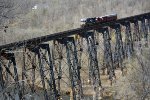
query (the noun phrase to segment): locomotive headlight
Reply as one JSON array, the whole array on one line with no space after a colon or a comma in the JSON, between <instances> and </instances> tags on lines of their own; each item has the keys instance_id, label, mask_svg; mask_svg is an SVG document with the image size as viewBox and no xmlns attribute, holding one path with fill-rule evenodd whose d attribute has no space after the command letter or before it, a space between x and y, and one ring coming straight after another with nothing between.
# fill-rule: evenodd
<instances>
[{"instance_id":1,"label":"locomotive headlight","mask_svg":"<svg viewBox=\"0 0 150 100\"><path fill-rule=\"evenodd\" d=\"M87 19L86 18L82 18L80 21L82 22L86 22Z\"/></svg>"}]
</instances>

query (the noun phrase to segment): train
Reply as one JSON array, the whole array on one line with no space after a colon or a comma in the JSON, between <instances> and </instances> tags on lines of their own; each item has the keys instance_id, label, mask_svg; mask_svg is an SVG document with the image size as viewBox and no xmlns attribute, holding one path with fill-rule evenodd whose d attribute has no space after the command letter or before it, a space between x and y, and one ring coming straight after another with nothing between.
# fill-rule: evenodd
<instances>
[{"instance_id":1,"label":"train","mask_svg":"<svg viewBox=\"0 0 150 100\"><path fill-rule=\"evenodd\" d=\"M99 17L86 18L82 18L80 21L84 23L80 26L82 27L89 26L90 25L99 24L103 23L117 20L117 14L109 14L111 15L107 15Z\"/></svg>"}]
</instances>

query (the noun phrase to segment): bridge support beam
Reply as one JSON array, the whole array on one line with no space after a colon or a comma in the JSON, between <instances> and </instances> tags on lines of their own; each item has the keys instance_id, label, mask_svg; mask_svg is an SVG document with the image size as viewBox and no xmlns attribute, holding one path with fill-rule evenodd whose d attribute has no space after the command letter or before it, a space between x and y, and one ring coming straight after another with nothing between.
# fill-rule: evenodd
<instances>
[{"instance_id":1,"label":"bridge support beam","mask_svg":"<svg viewBox=\"0 0 150 100\"><path fill-rule=\"evenodd\" d=\"M123 66L122 62L123 64L124 53L123 44L121 32L121 28L120 24L116 24L113 26L110 27L113 28L114 28L116 32L115 33L116 42L115 47L114 60L114 64L115 64L119 65L117 66L120 67L123 72Z\"/></svg>"},{"instance_id":2,"label":"bridge support beam","mask_svg":"<svg viewBox=\"0 0 150 100\"><path fill-rule=\"evenodd\" d=\"M99 96L100 94L100 90L102 86L101 85L100 74L98 62L97 53L96 42L94 36L94 32L87 32L81 35L86 39L88 48L88 53L89 57L88 55L89 61L89 80L92 82L95 93L95 96L96 100L101 96Z\"/></svg>"},{"instance_id":3,"label":"bridge support beam","mask_svg":"<svg viewBox=\"0 0 150 100\"><path fill-rule=\"evenodd\" d=\"M8 78L7 75L8 77L8 72L10 76L13 77L13 78L15 82L14 92L15 96L14 98L20 100L21 100L22 96L22 94L20 86L18 72L16 62L14 53L9 53L5 51L3 51L2 53L1 51L1 56L3 56L7 61L8 59L8 65L4 65L5 69L6 69L7 73L6 77ZM14 73L13 71L14 75L11 73L10 68L9 70L11 63L13 65L13 69ZM4 81L2 78L3 83L2 81L2 86L4 89L5 84L4 86ZM0 67L2 68L2 63L0 63L1 66ZM2 69L0 70L2 71Z\"/></svg>"},{"instance_id":4,"label":"bridge support beam","mask_svg":"<svg viewBox=\"0 0 150 100\"><path fill-rule=\"evenodd\" d=\"M39 66L40 70L41 79L43 87L45 100L47 100L51 99L56 100L57 98L58 93L57 93L55 81L53 67L54 69L53 65L52 58L49 46L49 44L40 44L37 48L29 49L36 54L37 54L39 62ZM47 64L49 67L49 73L50 71L49 75L50 79L48 79L45 75L44 70L44 66ZM50 89L50 90L52 93L53 94L49 97L47 92L45 84L45 79L49 85ZM43 50L44 52L44 53L42 52Z\"/></svg>"},{"instance_id":5,"label":"bridge support beam","mask_svg":"<svg viewBox=\"0 0 150 100\"><path fill-rule=\"evenodd\" d=\"M79 100L83 99L83 95L82 84L80 76L80 72L81 66L79 66L78 58L77 53L76 45L73 37L69 37L59 40L58 41L63 44L65 45L66 49L67 57L67 61L69 69L69 74L71 81L71 86L72 90L73 100Z\"/></svg>"},{"instance_id":6,"label":"bridge support beam","mask_svg":"<svg viewBox=\"0 0 150 100\"><path fill-rule=\"evenodd\" d=\"M110 40L111 40L110 34L108 28L107 27L102 29L98 32L101 32L103 35L103 39L104 43L103 41L104 45L104 63L107 69L107 72L109 76L110 82L111 80L111 85L112 83L113 77L115 77L115 71L114 73L115 68L114 68L112 55L111 46Z\"/></svg>"},{"instance_id":7,"label":"bridge support beam","mask_svg":"<svg viewBox=\"0 0 150 100\"><path fill-rule=\"evenodd\" d=\"M61 98L62 94L61 96L61 86L62 72L62 67L63 53L62 54L63 50L63 45L59 42L55 40L53 42L52 55L53 63L55 70L57 74L56 86L58 93L58 98Z\"/></svg>"},{"instance_id":8,"label":"bridge support beam","mask_svg":"<svg viewBox=\"0 0 150 100\"><path fill-rule=\"evenodd\" d=\"M3 91L4 87L4 81L2 72L3 70L1 62L1 58L0 61L0 92Z\"/></svg>"},{"instance_id":9,"label":"bridge support beam","mask_svg":"<svg viewBox=\"0 0 150 100\"><path fill-rule=\"evenodd\" d=\"M125 42L124 46L125 52L125 57L129 57L128 58L132 56L130 55L132 55L134 50L133 45L133 43L131 31L131 27L130 22L126 22L122 24L126 27L125 32Z\"/></svg>"},{"instance_id":10,"label":"bridge support beam","mask_svg":"<svg viewBox=\"0 0 150 100\"><path fill-rule=\"evenodd\" d=\"M41 48L46 50L48 57L47 59L45 55L44 59L48 65L49 67L50 75L49 73L50 80L49 85L53 94L53 99L57 99L58 95L58 94L56 90L56 86L54 74L54 68L52 60L52 56L50 51L49 44L43 44L39 46Z\"/></svg>"},{"instance_id":11,"label":"bridge support beam","mask_svg":"<svg viewBox=\"0 0 150 100\"><path fill-rule=\"evenodd\" d=\"M148 18L147 19L147 26L150 34L150 17Z\"/></svg>"},{"instance_id":12,"label":"bridge support beam","mask_svg":"<svg viewBox=\"0 0 150 100\"><path fill-rule=\"evenodd\" d=\"M45 100L49 100L48 94L46 89L45 82L45 78L43 77L45 77L43 69L44 67L44 63L42 55L40 53L39 47L36 52L38 56L39 65L41 78L42 83L43 87L44 95Z\"/></svg>"},{"instance_id":13,"label":"bridge support beam","mask_svg":"<svg viewBox=\"0 0 150 100\"><path fill-rule=\"evenodd\" d=\"M136 20L133 22L134 26L134 30L133 37L133 41L141 41L141 35L139 29L139 25L138 20Z\"/></svg>"},{"instance_id":14,"label":"bridge support beam","mask_svg":"<svg viewBox=\"0 0 150 100\"><path fill-rule=\"evenodd\" d=\"M23 49L23 59L22 74L22 79L20 80L24 80L22 82L21 88L22 92L23 95L27 95L25 94L26 92L26 87L25 89L26 85L27 84L28 84L31 90L31 94L32 96L35 92L36 88L35 87L36 69L37 68L36 61L36 53L32 51L31 52L29 48L29 51L26 47L24 48ZM28 75L28 70L30 73L30 69L32 74L30 75L32 76ZM33 95L31 98L34 99ZM28 80L32 79L31 80L31 81Z\"/></svg>"},{"instance_id":15,"label":"bridge support beam","mask_svg":"<svg viewBox=\"0 0 150 100\"><path fill-rule=\"evenodd\" d=\"M140 21L141 21L141 34L143 38L144 36L145 45L147 45L148 41L148 29L146 25L145 20L143 17Z\"/></svg>"}]
</instances>

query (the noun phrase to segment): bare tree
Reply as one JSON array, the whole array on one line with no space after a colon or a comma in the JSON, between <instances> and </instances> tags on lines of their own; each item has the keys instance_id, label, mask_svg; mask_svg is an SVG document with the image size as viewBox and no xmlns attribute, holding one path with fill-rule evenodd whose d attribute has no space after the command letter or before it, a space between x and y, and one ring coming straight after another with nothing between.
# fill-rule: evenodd
<instances>
[{"instance_id":1,"label":"bare tree","mask_svg":"<svg viewBox=\"0 0 150 100\"><path fill-rule=\"evenodd\" d=\"M29 0L1 0L0 3L0 23L1 27L8 24L14 19L20 17L20 15L26 14L32 6L30 6L34 4L32 4L33 2L32 0L32 2Z\"/></svg>"},{"instance_id":2,"label":"bare tree","mask_svg":"<svg viewBox=\"0 0 150 100\"><path fill-rule=\"evenodd\" d=\"M116 81L118 82L116 83L114 89L115 87L116 93L116 98L123 98L125 100L149 100L150 98L150 66L149 68L150 62L150 55L149 51L150 49L146 50L148 51L143 50L143 52L138 54L131 60L130 64L126 65L128 66L127 71L127 75ZM139 50L138 52L140 52Z\"/></svg>"},{"instance_id":3,"label":"bare tree","mask_svg":"<svg viewBox=\"0 0 150 100\"><path fill-rule=\"evenodd\" d=\"M135 92L135 93L140 100L144 100L148 99L146 100L150 99L150 69L149 64L150 66L150 54L148 54L149 56L145 57L147 55L141 56L142 55L138 56L137 55L137 60L139 65L136 69L134 75L129 78L129 80L131 87Z\"/></svg>"}]
</instances>

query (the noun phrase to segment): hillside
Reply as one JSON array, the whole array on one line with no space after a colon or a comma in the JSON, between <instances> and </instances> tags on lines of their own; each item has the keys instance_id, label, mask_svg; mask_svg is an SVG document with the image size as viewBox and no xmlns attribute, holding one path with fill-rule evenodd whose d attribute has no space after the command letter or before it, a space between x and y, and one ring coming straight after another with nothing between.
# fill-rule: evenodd
<instances>
[{"instance_id":1,"label":"hillside","mask_svg":"<svg viewBox=\"0 0 150 100\"><path fill-rule=\"evenodd\" d=\"M126 30L128 27L121 26L123 28L114 30L109 27L110 37L109 37L106 31L101 34L94 30L95 34L95 41L90 37L86 38L81 36L76 36L74 40L77 45L72 46L67 40L68 45L66 45L66 39L64 44L57 41L49 41L45 44L51 48L45 49L45 45L38 50L39 45L34 46L34 45L25 46L19 49L11 50L10 48L6 51L9 54L0 51L0 78L1 83L0 90L0 100L8 99L13 100L19 100L19 96L25 100L43 100L47 93L50 99L52 98L52 93L51 89L55 88L52 75L54 75L55 84L57 88L55 93L57 97L64 100L68 100L73 97L71 87L71 79L73 79L72 74L74 72L75 85L80 85L75 88L75 92L81 89L81 82L83 88L84 100L95 100L94 98L98 97L103 100L149 100L150 96L149 94L150 88L150 69L149 65L150 57L150 46L149 48L150 40L150 29L146 27L141 27L141 22L139 22L140 26L141 41L132 40L131 38L135 38L136 31L131 23L131 30ZM150 0L79 0L6 0L2 0L0 6L0 45L45 35L80 27L81 24L80 19L86 17L91 17L107 15L113 13L117 13L118 18L122 18L143 13L150 12ZM80 72L80 80L76 79ZM121 30L121 36L119 31L118 34L115 30ZM103 70L106 66L108 70ZM101 83L103 87L98 87ZM81 68L79 73L77 69ZM101 82L100 84L99 81L99 75ZM148 42L144 40L148 38ZM131 31L132 36L129 36ZM149 30L143 30L147 28ZM27 48L31 46L31 49ZM123 68L123 71L119 70ZM94 84L94 88L93 85L92 80ZM93 30L90 30L91 33ZM133 45L134 51L132 48Z\"/></svg>"},{"instance_id":2,"label":"hillside","mask_svg":"<svg viewBox=\"0 0 150 100\"><path fill-rule=\"evenodd\" d=\"M80 19L86 17L102 16L107 14L116 13L117 13L119 19L120 18L130 16L143 13L148 12L150 11L150 0L70 0L24 0L26 1L18 0L8 0L14 2L13 4L12 11L10 7L10 12L6 15L13 15L13 16L9 18L4 20L2 24L7 25L10 27L7 29L7 33L4 33L3 29L1 29L0 34L0 38L1 42L0 44L3 44L14 41L23 40L29 38L35 37L56 32L58 32L75 28L80 27ZM33 8L36 7L36 9Z\"/></svg>"}]
</instances>

